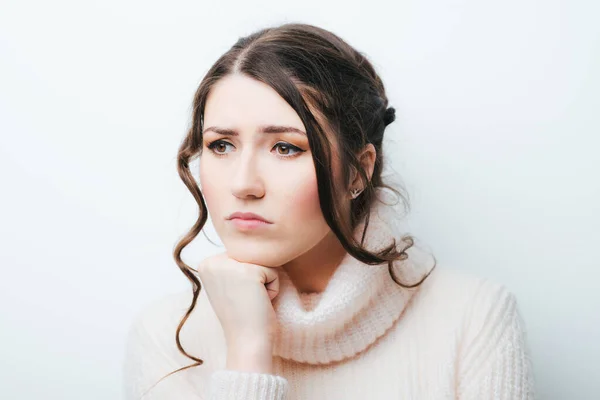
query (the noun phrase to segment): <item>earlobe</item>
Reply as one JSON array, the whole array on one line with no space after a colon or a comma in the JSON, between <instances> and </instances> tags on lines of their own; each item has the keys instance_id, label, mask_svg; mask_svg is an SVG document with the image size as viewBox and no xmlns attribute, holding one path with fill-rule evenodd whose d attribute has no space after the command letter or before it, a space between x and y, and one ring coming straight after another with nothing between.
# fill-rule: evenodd
<instances>
[{"instance_id":1,"label":"earlobe","mask_svg":"<svg viewBox=\"0 0 600 400\"><path fill-rule=\"evenodd\" d=\"M359 186L360 182L360 176L356 167L352 166L351 167L351 178L349 183L349 187L351 187L351 188Z\"/></svg>"},{"instance_id":2,"label":"earlobe","mask_svg":"<svg viewBox=\"0 0 600 400\"><path fill-rule=\"evenodd\" d=\"M365 148L358 157L359 162L364 170L366 174L369 182L371 178L373 173L376 156L376 150L373 144L368 143ZM365 185L362 184L361 178L357 170L354 166L351 166L351 176L349 184L349 187L354 188L358 188L362 189Z\"/></svg>"}]
</instances>

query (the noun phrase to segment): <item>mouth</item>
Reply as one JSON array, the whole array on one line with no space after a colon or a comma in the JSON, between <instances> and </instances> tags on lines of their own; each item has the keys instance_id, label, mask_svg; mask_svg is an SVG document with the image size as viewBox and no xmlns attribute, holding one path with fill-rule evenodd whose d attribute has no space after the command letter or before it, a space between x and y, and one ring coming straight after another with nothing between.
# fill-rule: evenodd
<instances>
[{"instance_id":1,"label":"mouth","mask_svg":"<svg viewBox=\"0 0 600 400\"><path fill-rule=\"evenodd\" d=\"M228 220L237 228L241 230L251 230L268 227L271 223L258 219L251 219L235 218Z\"/></svg>"},{"instance_id":2,"label":"mouth","mask_svg":"<svg viewBox=\"0 0 600 400\"><path fill-rule=\"evenodd\" d=\"M231 222L234 226L240 230L245 231L253 230L266 227L273 223L257 214L251 213L235 212L226 219Z\"/></svg>"}]
</instances>

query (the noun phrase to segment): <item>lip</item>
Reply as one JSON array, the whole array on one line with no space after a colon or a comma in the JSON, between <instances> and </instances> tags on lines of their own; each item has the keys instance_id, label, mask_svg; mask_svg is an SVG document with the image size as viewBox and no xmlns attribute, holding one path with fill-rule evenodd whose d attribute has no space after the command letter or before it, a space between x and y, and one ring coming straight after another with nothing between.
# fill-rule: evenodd
<instances>
[{"instance_id":1,"label":"lip","mask_svg":"<svg viewBox=\"0 0 600 400\"><path fill-rule=\"evenodd\" d=\"M260 228L266 227L272 223L261 216L253 213L248 213L236 212L231 214L227 219L233 223L239 230L244 231L248 231Z\"/></svg>"},{"instance_id":2,"label":"lip","mask_svg":"<svg viewBox=\"0 0 600 400\"><path fill-rule=\"evenodd\" d=\"M257 214L248 212L235 212L231 215L226 219L230 220L234 220L243 221L253 222L252 221L265 223L269 224L273 223L263 217Z\"/></svg>"},{"instance_id":3,"label":"lip","mask_svg":"<svg viewBox=\"0 0 600 400\"><path fill-rule=\"evenodd\" d=\"M234 224L239 230L244 231L248 231L267 227L272 224L258 219L250 219L234 218L229 221Z\"/></svg>"}]
</instances>

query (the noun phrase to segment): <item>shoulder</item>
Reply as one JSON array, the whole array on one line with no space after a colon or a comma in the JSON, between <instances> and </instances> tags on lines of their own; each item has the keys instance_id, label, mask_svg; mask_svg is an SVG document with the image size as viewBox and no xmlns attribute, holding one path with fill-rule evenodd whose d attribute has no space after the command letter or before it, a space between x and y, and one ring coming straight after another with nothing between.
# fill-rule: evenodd
<instances>
[{"instance_id":1,"label":"shoulder","mask_svg":"<svg viewBox=\"0 0 600 400\"><path fill-rule=\"evenodd\" d=\"M485 348L496 348L496 351L503 351L502 347L519 348L526 348L528 341L528 336L526 326L521 314L516 295L504 284L492 279L474 275L466 272L449 269L440 269L436 275L432 274L428 289L428 295L433 297L437 305L436 309L443 309L443 313L437 313L438 318L451 318L462 347L466 353L478 351Z\"/></svg>"},{"instance_id":2,"label":"shoulder","mask_svg":"<svg viewBox=\"0 0 600 400\"><path fill-rule=\"evenodd\" d=\"M468 304L475 302L493 303L502 299L510 298L513 302L515 297L505 284L495 280L450 267L441 267L437 266L423 284L425 295L434 297L438 299L443 298L447 301L453 299L466 302Z\"/></svg>"},{"instance_id":3,"label":"shoulder","mask_svg":"<svg viewBox=\"0 0 600 400\"><path fill-rule=\"evenodd\" d=\"M177 330L193 301L193 291L189 290L160 296L146 303L134 317L130 325L126 342L123 369L123 382L128 398L138 398L148 390L152 389L153 393L162 393L151 398L164 398L177 393L203 393L212 370L224 363L224 355L223 346L219 346L219 333L220 325L212 317L212 309L202 289L194 308L183 325L177 337ZM188 368L175 373L179 369L191 366L195 361L192 357L202 360L202 368ZM179 344L190 357L186 356L181 350Z\"/></svg>"},{"instance_id":4,"label":"shoulder","mask_svg":"<svg viewBox=\"0 0 600 400\"><path fill-rule=\"evenodd\" d=\"M429 277L422 283L422 287L416 294L415 302L423 308L434 310L430 313L440 316L441 314L445 320L452 319L456 322L462 322L464 330L481 330L486 323L491 323L490 319L495 318L497 323L501 323L503 318L511 317L511 314L518 314L516 296L506 285L495 280L450 267L442 266L436 266Z\"/></svg>"},{"instance_id":5,"label":"shoulder","mask_svg":"<svg viewBox=\"0 0 600 400\"><path fill-rule=\"evenodd\" d=\"M434 297L438 309L443 309L444 313L433 313L436 320L451 321L447 337L453 337L452 343L457 346L457 362L459 387L458 392L466 398L479 398L491 396L489 382L497 382L503 386L502 398L534 399L534 384L533 361L526 324L522 317L516 296L506 285L494 280L455 270L441 270L429 283L428 294Z\"/></svg>"},{"instance_id":6,"label":"shoulder","mask_svg":"<svg viewBox=\"0 0 600 400\"><path fill-rule=\"evenodd\" d=\"M193 293L190 289L162 295L146 303L135 316L129 328L129 337L151 344L159 351L174 355L178 358L182 356L177 347L175 338L178 327L193 303ZM185 350L189 353L201 353L219 341L222 334L220 324L212 308L204 290L201 290L193 309L180 331L180 341ZM182 361L189 362L188 358L181 358Z\"/></svg>"},{"instance_id":7,"label":"shoulder","mask_svg":"<svg viewBox=\"0 0 600 400\"><path fill-rule=\"evenodd\" d=\"M140 309L134 317L130 329L133 330L150 332L157 335L161 332L174 325L176 326L190 304L185 305L189 298L183 291L161 295L145 303Z\"/></svg>"}]
</instances>

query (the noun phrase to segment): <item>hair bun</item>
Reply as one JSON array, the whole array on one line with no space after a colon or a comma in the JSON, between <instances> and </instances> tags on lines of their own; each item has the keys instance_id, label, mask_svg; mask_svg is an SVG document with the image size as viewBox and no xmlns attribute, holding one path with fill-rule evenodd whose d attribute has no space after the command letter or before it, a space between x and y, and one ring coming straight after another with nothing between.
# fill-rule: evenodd
<instances>
[{"instance_id":1,"label":"hair bun","mask_svg":"<svg viewBox=\"0 0 600 400\"><path fill-rule=\"evenodd\" d=\"M383 121L385 125L386 126L395 121L395 109L392 107L390 107L386 109L386 110L383 117Z\"/></svg>"}]
</instances>

